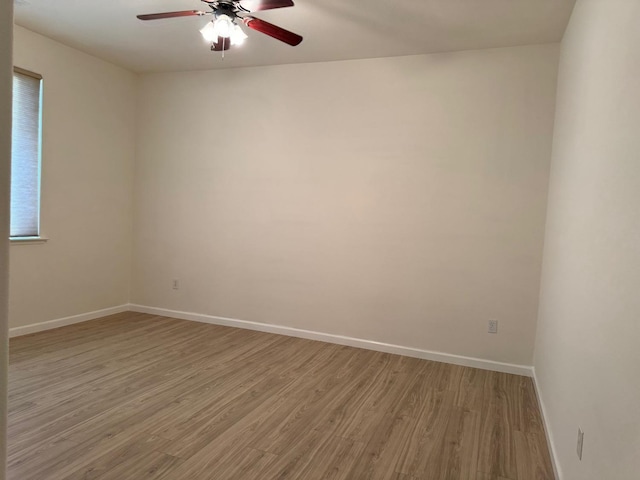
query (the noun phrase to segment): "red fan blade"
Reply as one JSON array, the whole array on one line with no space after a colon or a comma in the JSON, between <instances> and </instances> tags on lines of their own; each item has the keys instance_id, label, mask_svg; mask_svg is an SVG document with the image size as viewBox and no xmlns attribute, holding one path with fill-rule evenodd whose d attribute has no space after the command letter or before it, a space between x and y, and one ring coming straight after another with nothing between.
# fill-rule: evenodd
<instances>
[{"instance_id":1,"label":"red fan blade","mask_svg":"<svg viewBox=\"0 0 640 480\"><path fill-rule=\"evenodd\" d=\"M170 18L177 17L196 16L200 16L205 15L206 12L193 10L188 10L186 11L180 11L160 13L149 14L137 15L137 18L141 20L150 20Z\"/></svg>"},{"instance_id":2,"label":"red fan blade","mask_svg":"<svg viewBox=\"0 0 640 480\"><path fill-rule=\"evenodd\" d=\"M293 7L295 3L291 0L241 0L241 6L252 12L287 7Z\"/></svg>"},{"instance_id":3,"label":"red fan blade","mask_svg":"<svg viewBox=\"0 0 640 480\"><path fill-rule=\"evenodd\" d=\"M230 38L228 38L218 37L218 38L217 42L212 44L211 49L213 51L219 51L228 50L230 47Z\"/></svg>"},{"instance_id":4,"label":"red fan blade","mask_svg":"<svg viewBox=\"0 0 640 480\"><path fill-rule=\"evenodd\" d=\"M250 28L270 36L290 45L295 46L299 45L302 41L303 37L287 30L260 19L250 16L243 19L244 23Z\"/></svg>"}]
</instances>

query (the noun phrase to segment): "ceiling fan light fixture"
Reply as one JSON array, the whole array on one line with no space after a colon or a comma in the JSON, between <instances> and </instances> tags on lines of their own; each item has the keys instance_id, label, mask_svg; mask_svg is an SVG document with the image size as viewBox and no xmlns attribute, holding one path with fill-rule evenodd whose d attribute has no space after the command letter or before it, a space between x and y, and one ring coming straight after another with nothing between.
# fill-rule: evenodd
<instances>
[{"instance_id":1,"label":"ceiling fan light fixture","mask_svg":"<svg viewBox=\"0 0 640 480\"><path fill-rule=\"evenodd\" d=\"M213 42L217 40L218 36L217 36L213 22L207 22L207 23L200 31L200 32L204 39L208 42Z\"/></svg>"},{"instance_id":2,"label":"ceiling fan light fixture","mask_svg":"<svg viewBox=\"0 0 640 480\"><path fill-rule=\"evenodd\" d=\"M202 0L212 11L188 10L137 15L138 19L146 21L179 17L202 16L213 16L212 21L206 23L200 31L205 41L209 43L212 51L227 51L231 45L241 45L248 37L237 22L243 23L246 27L264 34L289 45L296 46L302 42L303 37L280 27L255 17L244 15L253 11L277 9L294 6L294 0ZM242 5L241 1L255 1L251 8Z\"/></svg>"},{"instance_id":3,"label":"ceiling fan light fixture","mask_svg":"<svg viewBox=\"0 0 640 480\"><path fill-rule=\"evenodd\" d=\"M235 24L233 30L231 34L231 45L238 45L238 46L243 44L246 38L248 38L248 37L239 25Z\"/></svg>"},{"instance_id":4,"label":"ceiling fan light fixture","mask_svg":"<svg viewBox=\"0 0 640 480\"><path fill-rule=\"evenodd\" d=\"M215 20L213 21L213 25L216 37L219 36L219 37L228 38L232 35L235 25L231 17L227 15L223 14L217 16Z\"/></svg>"}]
</instances>

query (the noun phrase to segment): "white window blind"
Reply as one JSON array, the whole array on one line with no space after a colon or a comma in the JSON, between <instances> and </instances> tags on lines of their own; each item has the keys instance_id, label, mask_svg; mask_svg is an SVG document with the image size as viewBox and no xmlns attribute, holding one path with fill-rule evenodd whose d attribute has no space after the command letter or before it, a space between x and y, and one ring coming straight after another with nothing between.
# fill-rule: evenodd
<instances>
[{"instance_id":1,"label":"white window blind","mask_svg":"<svg viewBox=\"0 0 640 480\"><path fill-rule=\"evenodd\" d=\"M41 86L42 78L38 75L15 68L13 78L12 150L10 226L10 237L30 237L39 236L40 184L40 141L41 119Z\"/></svg>"}]
</instances>

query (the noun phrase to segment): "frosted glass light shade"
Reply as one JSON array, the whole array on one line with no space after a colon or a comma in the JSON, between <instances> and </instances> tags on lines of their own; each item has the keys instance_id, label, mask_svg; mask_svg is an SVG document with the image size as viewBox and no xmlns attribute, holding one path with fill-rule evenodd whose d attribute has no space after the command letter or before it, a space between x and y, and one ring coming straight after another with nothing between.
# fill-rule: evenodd
<instances>
[{"instance_id":1,"label":"frosted glass light shade","mask_svg":"<svg viewBox=\"0 0 640 480\"><path fill-rule=\"evenodd\" d=\"M235 24L232 32L231 35L231 45L239 45L243 44L245 39L248 38L247 36L241 28L240 26L236 25Z\"/></svg>"},{"instance_id":2,"label":"frosted glass light shade","mask_svg":"<svg viewBox=\"0 0 640 480\"><path fill-rule=\"evenodd\" d=\"M204 39L208 42L213 42L217 40L217 36L215 30L215 26L214 28L213 22L208 22L200 31Z\"/></svg>"},{"instance_id":3,"label":"frosted glass light shade","mask_svg":"<svg viewBox=\"0 0 640 480\"><path fill-rule=\"evenodd\" d=\"M228 16L223 14L219 16L215 19L213 24L216 35L221 37L228 38L230 37L234 29L235 24L234 24L232 19Z\"/></svg>"}]
</instances>

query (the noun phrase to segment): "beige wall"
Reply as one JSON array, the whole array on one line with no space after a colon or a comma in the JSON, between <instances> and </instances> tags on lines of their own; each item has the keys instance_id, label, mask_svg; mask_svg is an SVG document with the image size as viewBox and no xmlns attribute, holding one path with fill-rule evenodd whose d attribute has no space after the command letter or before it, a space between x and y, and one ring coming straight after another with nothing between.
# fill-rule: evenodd
<instances>
[{"instance_id":1,"label":"beige wall","mask_svg":"<svg viewBox=\"0 0 640 480\"><path fill-rule=\"evenodd\" d=\"M13 2L0 2L0 480L4 480L6 475L6 431L7 409L7 369L8 345L7 341L8 321L8 270L9 260L8 256L9 214L9 188L11 149L11 106L12 84L12 41L13 19Z\"/></svg>"},{"instance_id":2,"label":"beige wall","mask_svg":"<svg viewBox=\"0 0 640 480\"><path fill-rule=\"evenodd\" d=\"M562 45L540 309L535 358L535 368L563 480L635 480L640 476L640 273L640 61L640 2L636 0L578 1ZM578 426L585 431L583 459L580 463L575 452Z\"/></svg>"},{"instance_id":3,"label":"beige wall","mask_svg":"<svg viewBox=\"0 0 640 480\"><path fill-rule=\"evenodd\" d=\"M131 212L133 161L135 146L135 110L136 76L125 70L16 26L15 35L15 65L43 74L44 79L41 231L50 241L43 245L11 245L10 323L12 327L36 323L128 303L131 254Z\"/></svg>"},{"instance_id":4,"label":"beige wall","mask_svg":"<svg viewBox=\"0 0 640 480\"><path fill-rule=\"evenodd\" d=\"M142 76L139 97L132 302L140 304L287 326L511 363L531 365L537 308L558 56L557 44L437 55ZM493 317L501 322L499 335L487 335L487 321ZM174 278L180 281L180 290L170 288Z\"/></svg>"}]
</instances>

